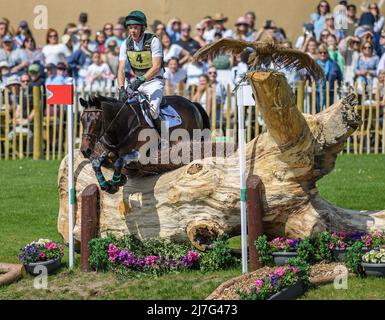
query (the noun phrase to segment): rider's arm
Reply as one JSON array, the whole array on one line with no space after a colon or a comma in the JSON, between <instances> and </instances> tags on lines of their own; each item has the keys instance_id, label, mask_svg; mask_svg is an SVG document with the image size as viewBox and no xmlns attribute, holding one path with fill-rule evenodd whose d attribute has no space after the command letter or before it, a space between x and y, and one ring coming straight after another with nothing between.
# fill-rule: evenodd
<instances>
[{"instance_id":1,"label":"rider's arm","mask_svg":"<svg viewBox=\"0 0 385 320\"><path fill-rule=\"evenodd\" d=\"M145 80L151 79L160 71L162 63L162 57L152 57L152 66L144 75Z\"/></svg>"}]
</instances>

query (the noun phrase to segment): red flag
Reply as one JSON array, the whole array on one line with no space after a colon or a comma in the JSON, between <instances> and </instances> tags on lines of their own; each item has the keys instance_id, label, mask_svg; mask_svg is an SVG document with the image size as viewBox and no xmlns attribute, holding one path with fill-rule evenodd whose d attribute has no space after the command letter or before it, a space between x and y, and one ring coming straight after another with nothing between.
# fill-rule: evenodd
<instances>
[{"instance_id":1,"label":"red flag","mask_svg":"<svg viewBox=\"0 0 385 320\"><path fill-rule=\"evenodd\" d=\"M73 103L73 86L71 85L47 85L48 96L47 100L47 104L65 104L72 105Z\"/></svg>"}]
</instances>

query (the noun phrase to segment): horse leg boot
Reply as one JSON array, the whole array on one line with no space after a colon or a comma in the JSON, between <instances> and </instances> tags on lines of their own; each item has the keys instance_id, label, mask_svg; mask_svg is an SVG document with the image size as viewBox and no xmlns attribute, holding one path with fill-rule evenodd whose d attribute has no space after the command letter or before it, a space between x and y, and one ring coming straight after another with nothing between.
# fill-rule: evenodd
<instances>
[{"instance_id":1,"label":"horse leg boot","mask_svg":"<svg viewBox=\"0 0 385 320\"><path fill-rule=\"evenodd\" d=\"M92 161L91 163L100 187L102 190L110 193L115 188L108 182L107 182L101 170L101 167L106 159L106 155L102 153L102 155L93 160Z\"/></svg>"},{"instance_id":2,"label":"horse leg boot","mask_svg":"<svg viewBox=\"0 0 385 320\"><path fill-rule=\"evenodd\" d=\"M114 164L114 173L112 178L113 179L107 182L112 185L114 187L118 187L118 188L124 185L127 180L126 176L122 175L121 173L124 163L124 159L121 157L117 159Z\"/></svg>"}]
</instances>

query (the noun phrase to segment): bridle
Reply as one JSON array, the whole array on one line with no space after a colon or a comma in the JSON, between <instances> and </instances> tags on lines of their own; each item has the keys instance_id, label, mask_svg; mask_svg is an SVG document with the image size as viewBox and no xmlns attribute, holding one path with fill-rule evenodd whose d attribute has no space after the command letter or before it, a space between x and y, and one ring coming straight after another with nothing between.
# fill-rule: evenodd
<instances>
[{"instance_id":1,"label":"bridle","mask_svg":"<svg viewBox=\"0 0 385 320\"><path fill-rule=\"evenodd\" d=\"M99 134L87 133L83 133L81 137L95 137L96 141L101 141L106 147L112 151L119 151L120 147L124 145L128 139L137 128L141 127L141 123L140 118L137 112L134 107L130 104L127 105L131 108L135 115L138 123L135 127L130 129L130 130L123 140L119 144L115 145L108 142L105 137L111 127L114 123L114 122L118 117L120 113L127 104L127 100L120 108L119 110L111 121L107 129L105 129L104 116L102 116L102 120L101 129ZM97 112L104 113L104 109L97 109L95 108L91 110L84 109L83 112Z\"/></svg>"}]
</instances>

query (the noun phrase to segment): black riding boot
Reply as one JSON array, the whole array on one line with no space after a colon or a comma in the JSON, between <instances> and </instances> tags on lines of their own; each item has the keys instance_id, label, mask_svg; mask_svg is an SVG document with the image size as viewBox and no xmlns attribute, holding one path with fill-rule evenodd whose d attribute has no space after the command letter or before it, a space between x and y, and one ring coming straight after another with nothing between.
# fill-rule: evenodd
<instances>
[{"instance_id":1,"label":"black riding boot","mask_svg":"<svg viewBox=\"0 0 385 320\"><path fill-rule=\"evenodd\" d=\"M162 125L162 120L160 116L159 115L156 119L152 119L153 121L154 126L157 131L159 135L160 139L159 145L160 149L164 149L168 147L168 140L164 139L161 135Z\"/></svg>"},{"instance_id":2,"label":"black riding boot","mask_svg":"<svg viewBox=\"0 0 385 320\"><path fill-rule=\"evenodd\" d=\"M162 123L161 118L159 115L156 119L152 119L153 121L154 126L155 128L158 132L159 136L161 136L161 131Z\"/></svg>"}]
</instances>

